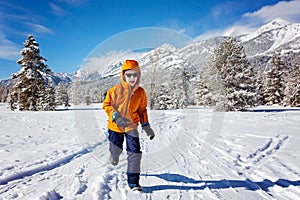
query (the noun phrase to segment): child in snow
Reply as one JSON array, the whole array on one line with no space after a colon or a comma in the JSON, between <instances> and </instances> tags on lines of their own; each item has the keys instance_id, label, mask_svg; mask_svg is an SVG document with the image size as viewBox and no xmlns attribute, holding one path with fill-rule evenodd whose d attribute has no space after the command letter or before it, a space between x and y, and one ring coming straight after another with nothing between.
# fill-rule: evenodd
<instances>
[{"instance_id":1,"label":"child in snow","mask_svg":"<svg viewBox=\"0 0 300 200\"><path fill-rule=\"evenodd\" d=\"M108 116L108 129L110 145L109 148L110 154L110 162L116 166L119 161L119 157L123 149L124 138L126 138L126 146L128 166L127 167L127 180L130 188L136 190L141 190L141 187L139 183L140 175L140 167L142 154L140 146L138 127L138 123L142 124L142 128L150 138L152 140L155 135L148 121L147 108L146 110L147 100L145 90L141 87L139 85L141 77L141 72L137 61L133 60L127 60L122 64L121 77L121 83L116 85L109 89L103 104L103 108Z\"/></svg>"}]
</instances>

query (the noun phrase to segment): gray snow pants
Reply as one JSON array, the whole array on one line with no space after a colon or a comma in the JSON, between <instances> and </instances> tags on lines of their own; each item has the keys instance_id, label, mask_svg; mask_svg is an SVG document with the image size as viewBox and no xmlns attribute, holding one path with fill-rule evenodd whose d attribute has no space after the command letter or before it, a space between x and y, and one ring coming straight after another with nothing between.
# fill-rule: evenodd
<instances>
[{"instance_id":1,"label":"gray snow pants","mask_svg":"<svg viewBox=\"0 0 300 200\"><path fill-rule=\"evenodd\" d=\"M121 133L115 132L111 130L108 130L110 143L109 150L112 156L117 157L119 157L123 150L124 137L126 140L127 162L128 160L127 169L127 180L129 185L135 184L139 184L140 174L140 169L142 154L140 146L139 133L137 130L133 130L126 133Z\"/></svg>"}]
</instances>

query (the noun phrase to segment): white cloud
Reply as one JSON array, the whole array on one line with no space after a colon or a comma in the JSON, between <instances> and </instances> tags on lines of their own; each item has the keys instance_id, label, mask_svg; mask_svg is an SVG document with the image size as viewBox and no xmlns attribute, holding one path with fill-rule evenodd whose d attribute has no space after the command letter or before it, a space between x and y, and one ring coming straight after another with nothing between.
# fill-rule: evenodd
<instances>
[{"instance_id":1,"label":"white cloud","mask_svg":"<svg viewBox=\"0 0 300 200\"><path fill-rule=\"evenodd\" d=\"M30 28L34 31L32 32L41 33L53 34L53 31L42 25L38 24L36 24L28 22L27 25L31 27Z\"/></svg>"},{"instance_id":2,"label":"white cloud","mask_svg":"<svg viewBox=\"0 0 300 200\"><path fill-rule=\"evenodd\" d=\"M207 32L204 33L195 38L196 41L199 41L208 39L213 37L222 36L236 36L241 35L246 33L250 33L256 30L256 28L250 27L249 26L235 25L236 26L232 26L224 30L225 29L219 30L214 30Z\"/></svg>"},{"instance_id":3,"label":"white cloud","mask_svg":"<svg viewBox=\"0 0 300 200\"><path fill-rule=\"evenodd\" d=\"M300 19L300 11L299 13L300 7L300 1L298 0L294 0L292 1L281 1L274 5L270 6L265 6L258 10L254 12L250 13L246 13L242 16L244 17L252 19L257 19L257 18L266 22L272 21L274 19L278 18L282 18L292 22L299 21Z\"/></svg>"},{"instance_id":4,"label":"white cloud","mask_svg":"<svg viewBox=\"0 0 300 200\"><path fill-rule=\"evenodd\" d=\"M196 41L200 41L208 39L214 37L218 36L223 35L223 30L211 30L209 31L204 33L200 35L195 38Z\"/></svg>"},{"instance_id":5,"label":"white cloud","mask_svg":"<svg viewBox=\"0 0 300 200\"><path fill-rule=\"evenodd\" d=\"M17 60L20 56L20 47L18 45L11 41L7 39L5 35L0 31L0 58L6 60Z\"/></svg>"},{"instance_id":6,"label":"white cloud","mask_svg":"<svg viewBox=\"0 0 300 200\"><path fill-rule=\"evenodd\" d=\"M237 26L233 26L228 28L223 31L222 35L225 36L236 36L248 33L250 33L256 30L256 28L254 28L244 25L246 26L239 25L235 25Z\"/></svg>"},{"instance_id":7,"label":"white cloud","mask_svg":"<svg viewBox=\"0 0 300 200\"><path fill-rule=\"evenodd\" d=\"M140 55L140 53L135 53L131 51L110 51L105 54L106 55L100 56L90 56L84 59L84 62L81 68L90 72L97 71L100 73L104 73L104 71L108 65L114 64L119 62L123 62L126 59L137 59L138 55Z\"/></svg>"},{"instance_id":8,"label":"white cloud","mask_svg":"<svg viewBox=\"0 0 300 200\"><path fill-rule=\"evenodd\" d=\"M290 22L300 22L300 0L294 0L292 1L281 1L276 4L269 6L265 6L254 12L249 12L242 15L238 21L233 24L222 30L215 30L207 32L197 37L196 40L202 40L217 36L235 36L245 34L254 31L261 26L275 19L281 18L286 20Z\"/></svg>"}]
</instances>

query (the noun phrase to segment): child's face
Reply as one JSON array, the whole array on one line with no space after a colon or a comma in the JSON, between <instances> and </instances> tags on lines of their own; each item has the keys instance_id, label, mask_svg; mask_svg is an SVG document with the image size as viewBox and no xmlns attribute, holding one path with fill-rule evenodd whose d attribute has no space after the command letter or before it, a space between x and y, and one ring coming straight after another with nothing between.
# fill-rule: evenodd
<instances>
[{"instance_id":1,"label":"child's face","mask_svg":"<svg viewBox=\"0 0 300 200\"><path fill-rule=\"evenodd\" d=\"M125 81L129 83L131 86L135 86L136 83L138 78L139 74L137 71L133 70L129 70L127 71L126 71L124 75L125 75Z\"/></svg>"}]
</instances>

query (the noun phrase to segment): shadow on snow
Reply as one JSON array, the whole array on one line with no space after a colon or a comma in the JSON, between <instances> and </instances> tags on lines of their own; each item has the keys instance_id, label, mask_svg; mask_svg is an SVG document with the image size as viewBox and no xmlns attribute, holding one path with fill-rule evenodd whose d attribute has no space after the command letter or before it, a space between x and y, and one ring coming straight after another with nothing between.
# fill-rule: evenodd
<instances>
[{"instance_id":1,"label":"shadow on snow","mask_svg":"<svg viewBox=\"0 0 300 200\"><path fill-rule=\"evenodd\" d=\"M281 178L274 182L270 181L271 180L265 179L260 182L254 182L249 179L241 180L225 180L227 179L219 180L198 180L177 174L173 174L166 173L162 174L143 174L140 176L150 177L150 176L159 178L169 182L181 183L190 184L195 184L191 186L185 185L163 185L147 186L143 186L143 192L147 193L151 193L155 191L166 190L202 190L206 188L213 189L241 188L245 188L245 189L254 191L260 189L268 192L270 187L277 185L284 187L289 187L290 185L295 186L300 186L300 180L294 181L286 180Z\"/></svg>"}]
</instances>

